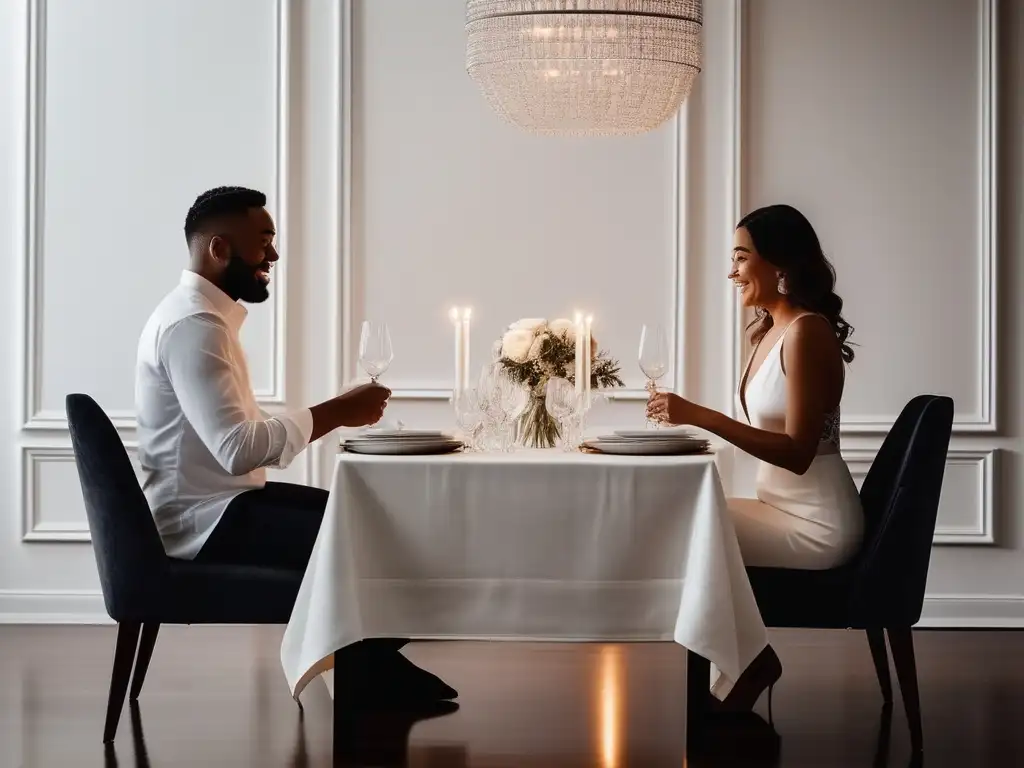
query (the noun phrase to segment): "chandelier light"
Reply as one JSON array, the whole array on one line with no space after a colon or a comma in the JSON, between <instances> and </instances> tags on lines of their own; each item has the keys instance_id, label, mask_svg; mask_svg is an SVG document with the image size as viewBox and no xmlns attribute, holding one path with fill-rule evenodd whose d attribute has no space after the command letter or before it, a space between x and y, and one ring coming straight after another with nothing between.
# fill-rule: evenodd
<instances>
[{"instance_id":1,"label":"chandelier light","mask_svg":"<svg viewBox=\"0 0 1024 768\"><path fill-rule=\"evenodd\" d=\"M467 0L467 71L497 115L532 133L546 135L628 135L649 132L674 116L689 93L702 62L702 0Z\"/></svg>"}]
</instances>

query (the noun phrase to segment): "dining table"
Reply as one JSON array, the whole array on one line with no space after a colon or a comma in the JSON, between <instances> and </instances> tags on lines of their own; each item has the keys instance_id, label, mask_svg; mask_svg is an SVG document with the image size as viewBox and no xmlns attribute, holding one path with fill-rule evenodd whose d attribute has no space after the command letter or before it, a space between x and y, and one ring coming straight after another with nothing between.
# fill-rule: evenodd
<instances>
[{"instance_id":1,"label":"dining table","mask_svg":"<svg viewBox=\"0 0 1024 768\"><path fill-rule=\"evenodd\" d=\"M674 642L688 651L694 663L687 668L704 678L688 682L688 702L709 692L720 700L768 640L746 573L714 454L624 456L552 449L452 452L443 454L367 455L342 450L338 452L324 518L281 644L281 662L291 695L297 699L316 677L331 678L335 653L360 640L385 637L418 640L585 642ZM346 682L334 679L331 692L336 702Z\"/></svg>"}]
</instances>

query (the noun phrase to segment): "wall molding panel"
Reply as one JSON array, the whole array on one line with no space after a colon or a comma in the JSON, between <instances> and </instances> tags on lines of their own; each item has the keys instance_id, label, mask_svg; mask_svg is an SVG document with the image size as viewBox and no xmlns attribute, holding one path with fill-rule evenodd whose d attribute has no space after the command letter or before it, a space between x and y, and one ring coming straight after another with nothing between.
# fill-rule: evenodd
<instances>
[{"instance_id":1,"label":"wall molding panel","mask_svg":"<svg viewBox=\"0 0 1024 768\"><path fill-rule=\"evenodd\" d=\"M977 153L979 165L977 204L979 231L975 256L978 272L979 332L975 365L981 402L976 413L955 413L953 431L957 434L994 434L999 430L998 411L998 332L997 248L998 174L997 140L998 126L998 0L976 0L979 15L978 66L979 109L976 121L978 129ZM727 177L730 181L725 202L729 239L737 221L745 213L743 189L743 101L744 41L747 33L743 10L747 0L732 0L731 42L733 58L729 97ZM734 416L733 394L749 352L744 333L744 325L749 320L730 285L726 301L726 321L731 331L732 355L727 362L728 402ZM892 427L899 414L857 414L843 413L841 431L845 435L885 435Z\"/></svg>"},{"instance_id":2,"label":"wall molding panel","mask_svg":"<svg viewBox=\"0 0 1024 768\"><path fill-rule=\"evenodd\" d=\"M950 467L966 467L971 470L972 480L973 519L968 526L943 525L942 518L942 500L933 541L935 545L994 545L996 541L994 523L997 504L997 469L998 449L974 449L952 448L948 451L947 468L944 478L943 497L948 497L951 482ZM859 488L877 453L876 449L851 448L842 450L842 454Z\"/></svg>"},{"instance_id":3,"label":"wall molding panel","mask_svg":"<svg viewBox=\"0 0 1024 768\"><path fill-rule=\"evenodd\" d=\"M340 228L336 252L341 254L340 273L336 276L339 286L334 303L335 328L341 333L333 347L340 352L337 392L365 380L358 368L358 351L354 337L361 321L354 316L358 287L355 283L356 260L366 254L356 254L352 232L354 194L352 168L354 155L352 110L353 94L353 4L364 0L341 0L341 54L340 68L339 145ZM670 278L674 287L671 311L670 342L672 379L660 383L665 388L682 388L686 381L686 361L680 350L686 337L686 248L688 111L686 102L673 120L673 258ZM412 380L391 386L393 400L449 403L452 394L451 388L438 388ZM644 389L623 388L606 392L610 401L629 402L646 401L650 394ZM475 371L483 363L478 361L472 364ZM630 357L626 355L624 365L630 365Z\"/></svg>"},{"instance_id":4,"label":"wall molding panel","mask_svg":"<svg viewBox=\"0 0 1024 768\"><path fill-rule=\"evenodd\" d=\"M47 0L28 0L27 47L27 129L25 136L24 194L26 203L21 242L23 301L21 317L21 428L25 430L68 430L66 415L62 410L45 409L42 404L42 361L40 353L44 340L41 313L44 296L41 265L45 255L43 211L45 199L46 53ZM276 21L275 80L275 181L272 192L272 202L277 212L278 237L282 249L287 250L287 234L290 228L287 203L289 186L289 142L290 80L292 76L292 51L289 42L292 16L296 7L293 0L275 0ZM286 383L287 364L285 330L288 260L284 259L275 268L275 289L271 339L271 382L256 388L257 401L265 405L283 405L287 402ZM136 421L133 410L111 409L106 412L118 429L135 429Z\"/></svg>"},{"instance_id":5,"label":"wall molding panel","mask_svg":"<svg viewBox=\"0 0 1024 768\"><path fill-rule=\"evenodd\" d=\"M723 202L725 242L731 250L736 225L744 214L743 149L744 90L743 77L745 62L744 54L746 27L743 0L730 0L730 22L727 32L731 66L728 80L726 130L726 194ZM726 383L725 412L736 419L740 415L736 406L736 394L740 377L746 362L745 313L732 282L724 280L726 292L724 299L725 323L730 347L726 362L725 379Z\"/></svg>"},{"instance_id":6,"label":"wall molding panel","mask_svg":"<svg viewBox=\"0 0 1024 768\"><path fill-rule=\"evenodd\" d=\"M63 463L76 463L72 446L21 446L19 459L20 471L19 497L22 516L21 541L28 543L48 542L53 543L91 543L90 529L84 513L84 504L75 487L75 497L82 505L82 522L48 523L41 520L42 512L41 488L44 481L42 469L46 464ZM137 443L125 442L125 449L133 463L137 462Z\"/></svg>"},{"instance_id":7,"label":"wall molding panel","mask_svg":"<svg viewBox=\"0 0 1024 768\"><path fill-rule=\"evenodd\" d=\"M998 323L997 252L998 168L997 145L998 123L998 0L976 0L979 14L978 66L979 112L977 116L978 138L977 149L980 173L978 180L977 212L979 227L976 257L979 280L978 302L980 317L975 365L981 402L977 412L964 414L958 411L954 417L953 432L957 434L992 434L999 430L998 411ZM842 428L843 434L884 434L891 428L899 414L844 414Z\"/></svg>"},{"instance_id":8,"label":"wall molding panel","mask_svg":"<svg viewBox=\"0 0 1024 768\"><path fill-rule=\"evenodd\" d=\"M72 522L48 523L43 520L45 516L40 492L46 483L42 473L47 464L76 464L73 449L70 445L49 444L45 445L25 445L20 447L18 465L18 497L22 523L20 531L20 540L25 543L91 543L91 536L76 475L75 487L69 492L82 511L81 520ZM303 482L308 485L314 484L316 478L313 455L315 446L311 446L295 460L301 462L300 473ZM138 470L138 444L133 441L123 441L124 447L134 467Z\"/></svg>"}]
</instances>

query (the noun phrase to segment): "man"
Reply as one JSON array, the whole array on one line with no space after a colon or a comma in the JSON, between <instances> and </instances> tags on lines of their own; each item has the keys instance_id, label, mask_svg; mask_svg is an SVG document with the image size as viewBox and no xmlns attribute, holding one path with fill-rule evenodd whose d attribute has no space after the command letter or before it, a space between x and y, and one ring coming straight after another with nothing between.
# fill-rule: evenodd
<instances>
[{"instance_id":1,"label":"man","mask_svg":"<svg viewBox=\"0 0 1024 768\"><path fill-rule=\"evenodd\" d=\"M328 493L318 488L266 481L266 467L284 468L313 441L342 426L365 426L380 420L391 392L380 384L367 384L309 408L270 418L257 406L239 333L248 310L239 302L258 303L268 299L272 270L279 257L274 245L275 229L262 192L238 187L220 187L200 195L186 215L184 230L191 259L178 284L160 303L143 329L138 349L136 391L140 459L145 472L143 487L168 556L204 562L265 566L305 571L325 510ZM336 660L345 670L345 691L362 699L440 700L457 697L457 692L401 655L402 640L371 640L350 647Z\"/></svg>"}]
</instances>

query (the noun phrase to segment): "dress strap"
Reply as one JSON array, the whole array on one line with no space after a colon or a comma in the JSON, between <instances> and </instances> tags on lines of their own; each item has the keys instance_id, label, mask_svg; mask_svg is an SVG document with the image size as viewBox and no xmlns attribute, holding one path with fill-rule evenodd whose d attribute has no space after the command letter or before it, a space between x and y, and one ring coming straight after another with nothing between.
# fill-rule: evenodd
<instances>
[{"instance_id":1,"label":"dress strap","mask_svg":"<svg viewBox=\"0 0 1024 768\"><path fill-rule=\"evenodd\" d=\"M809 316L816 316L825 319L823 316L815 312L803 312L788 323L780 336L780 342L779 346L781 349L781 341L785 336L789 329L798 321L804 317Z\"/></svg>"}]
</instances>

